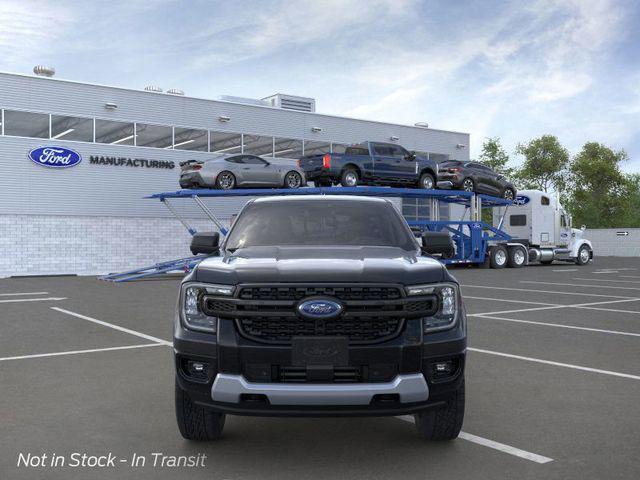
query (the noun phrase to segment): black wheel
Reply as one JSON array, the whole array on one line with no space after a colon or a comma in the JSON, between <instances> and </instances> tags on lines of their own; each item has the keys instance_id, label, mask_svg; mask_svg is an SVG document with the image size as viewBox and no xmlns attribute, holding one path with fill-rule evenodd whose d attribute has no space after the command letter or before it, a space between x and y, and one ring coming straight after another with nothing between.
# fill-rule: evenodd
<instances>
[{"instance_id":1,"label":"black wheel","mask_svg":"<svg viewBox=\"0 0 640 480\"><path fill-rule=\"evenodd\" d=\"M504 199L513 201L515 197L515 193L513 189L509 187L508 187L503 191L503 195L502 196Z\"/></svg>"},{"instance_id":2,"label":"black wheel","mask_svg":"<svg viewBox=\"0 0 640 480\"><path fill-rule=\"evenodd\" d=\"M508 254L507 250L504 246L500 245L496 245L491 248L490 255L490 264L491 268L498 269L504 268L508 261Z\"/></svg>"},{"instance_id":3,"label":"black wheel","mask_svg":"<svg viewBox=\"0 0 640 480\"><path fill-rule=\"evenodd\" d=\"M518 246L508 247L508 257L507 266L511 268L519 268L523 267L526 263L527 254L526 250L522 247Z\"/></svg>"},{"instance_id":4,"label":"black wheel","mask_svg":"<svg viewBox=\"0 0 640 480\"><path fill-rule=\"evenodd\" d=\"M217 175L216 184L217 188L224 190L228 190L234 188L236 184L236 179L232 172L224 171Z\"/></svg>"},{"instance_id":5,"label":"black wheel","mask_svg":"<svg viewBox=\"0 0 640 480\"><path fill-rule=\"evenodd\" d=\"M193 402L185 391L181 389L176 380L175 389L175 402L176 418L181 435L187 440L206 441L216 440L221 436L225 422L225 415L197 405Z\"/></svg>"},{"instance_id":6,"label":"black wheel","mask_svg":"<svg viewBox=\"0 0 640 480\"><path fill-rule=\"evenodd\" d=\"M347 187L354 187L358 185L359 181L359 177L358 173L355 169L351 168L346 168L342 173L340 182L342 186Z\"/></svg>"},{"instance_id":7,"label":"black wheel","mask_svg":"<svg viewBox=\"0 0 640 480\"><path fill-rule=\"evenodd\" d=\"M590 249L587 245L583 245L578 249L578 254L576 258L576 264L581 266L586 264L589 263L591 256Z\"/></svg>"},{"instance_id":8,"label":"black wheel","mask_svg":"<svg viewBox=\"0 0 640 480\"><path fill-rule=\"evenodd\" d=\"M425 440L443 441L452 440L458 437L463 423L465 406L465 390L464 381L461 385L454 393L451 399L447 402L445 406L435 409L431 409L414 415L415 422L419 435Z\"/></svg>"},{"instance_id":9,"label":"black wheel","mask_svg":"<svg viewBox=\"0 0 640 480\"><path fill-rule=\"evenodd\" d=\"M433 175L429 173L423 173L420 178L419 180L418 187L422 189L434 189L435 187L435 181Z\"/></svg>"},{"instance_id":10,"label":"black wheel","mask_svg":"<svg viewBox=\"0 0 640 480\"><path fill-rule=\"evenodd\" d=\"M474 192L475 190L475 186L474 181L470 178L465 178L462 183L462 190L465 191L470 192Z\"/></svg>"},{"instance_id":11,"label":"black wheel","mask_svg":"<svg viewBox=\"0 0 640 480\"><path fill-rule=\"evenodd\" d=\"M301 187L302 183L302 177L297 171L291 171L286 174L284 184L285 187L291 189L296 189Z\"/></svg>"}]
</instances>

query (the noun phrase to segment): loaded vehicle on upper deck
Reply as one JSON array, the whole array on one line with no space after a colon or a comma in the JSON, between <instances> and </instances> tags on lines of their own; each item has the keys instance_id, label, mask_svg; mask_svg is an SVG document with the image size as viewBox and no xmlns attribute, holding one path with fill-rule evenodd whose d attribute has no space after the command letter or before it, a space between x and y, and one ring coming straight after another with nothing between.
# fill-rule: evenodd
<instances>
[{"instance_id":1,"label":"loaded vehicle on upper deck","mask_svg":"<svg viewBox=\"0 0 640 480\"><path fill-rule=\"evenodd\" d=\"M288 188L295 189L306 185L306 180L304 172L293 159L263 157L247 154L224 154L207 161L191 160L180 163L181 171L179 183L182 188L215 188L227 190L239 187L261 187Z\"/></svg>"},{"instance_id":2,"label":"loaded vehicle on upper deck","mask_svg":"<svg viewBox=\"0 0 640 480\"><path fill-rule=\"evenodd\" d=\"M318 186L330 186L335 183L347 187L354 187L360 185L374 185L404 187L414 187L426 189L435 189L438 177L438 164L434 161L409 151L397 144L367 141L360 144L352 145L347 147L344 154L329 153L306 156L300 159L298 163L305 173L307 180L312 181Z\"/></svg>"},{"instance_id":3,"label":"loaded vehicle on upper deck","mask_svg":"<svg viewBox=\"0 0 640 480\"><path fill-rule=\"evenodd\" d=\"M506 177L487 166L477 162L453 160L447 160L439 164L439 174L440 188L444 188L449 181L451 189L460 190L490 195L504 198L508 200L513 200L516 196L517 191L515 187Z\"/></svg>"}]
</instances>

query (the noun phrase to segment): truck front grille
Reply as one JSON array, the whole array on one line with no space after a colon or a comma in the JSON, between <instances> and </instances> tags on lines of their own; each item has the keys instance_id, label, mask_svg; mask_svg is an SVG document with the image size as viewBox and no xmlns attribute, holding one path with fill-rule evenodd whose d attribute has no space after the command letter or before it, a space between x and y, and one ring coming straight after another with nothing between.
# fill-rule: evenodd
<instances>
[{"instance_id":1,"label":"truck front grille","mask_svg":"<svg viewBox=\"0 0 640 480\"><path fill-rule=\"evenodd\" d=\"M255 317L238 319L238 325L241 332L244 336L257 340L273 343L289 343L292 337L299 336L347 336L351 343L363 343L384 341L390 339L398 333L403 323L401 318L370 317L346 319L341 318L321 321L286 317Z\"/></svg>"},{"instance_id":2,"label":"truck front grille","mask_svg":"<svg viewBox=\"0 0 640 480\"><path fill-rule=\"evenodd\" d=\"M407 318L418 318L432 315L438 310L437 296L406 297L403 287L395 285L302 285L281 284L277 285L239 285L234 297L206 296L202 299L202 309L207 315L235 320L239 333L246 338L263 343L289 344L295 336L346 336L351 344L364 344L377 343L389 340L400 334ZM344 308L339 317L327 319L313 319L300 316L296 308L300 301L312 297L322 297L340 300Z\"/></svg>"}]
</instances>

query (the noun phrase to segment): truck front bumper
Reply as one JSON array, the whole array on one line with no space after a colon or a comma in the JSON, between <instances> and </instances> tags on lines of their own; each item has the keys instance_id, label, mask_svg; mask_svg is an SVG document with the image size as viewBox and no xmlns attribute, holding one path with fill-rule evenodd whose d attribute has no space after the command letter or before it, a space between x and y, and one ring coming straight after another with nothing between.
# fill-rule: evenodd
<instances>
[{"instance_id":1,"label":"truck front bumper","mask_svg":"<svg viewBox=\"0 0 640 480\"><path fill-rule=\"evenodd\" d=\"M391 382L377 383L319 384L254 383L248 382L242 375L218 374L213 384L211 395L213 401L239 404L243 395L260 395L269 405L297 405L301 406L312 405L318 406L337 405L369 405L375 400L376 396L385 395L389 398L397 398L400 403L424 402L429 398L428 386L422 373L397 375Z\"/></svg>"}]
</instances>

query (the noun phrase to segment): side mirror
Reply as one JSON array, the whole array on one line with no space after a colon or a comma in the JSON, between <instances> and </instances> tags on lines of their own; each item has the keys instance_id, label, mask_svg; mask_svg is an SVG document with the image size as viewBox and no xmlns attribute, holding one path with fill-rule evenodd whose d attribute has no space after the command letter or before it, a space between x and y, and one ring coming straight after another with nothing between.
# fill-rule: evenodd
<instances>
[{"instance_id":1,"label":"side mirror","mask_svg":"<svg viewBox=\"0 0 640 480\"><path fill-rule=\"evenodd\" d=\"M405 159L411 161L415 160L416 156L416 155L415 151L410 151L406 156L405 154Z\"/></svg>"},{"instance_id":2,"label":"side mirror","mask_svg":"<svg viewBox=\"0 0 640 480\"><path fill-rule=\"evenodd\" d=\"M437 232L425 231L422 235L422 245L421 250L424 254L433 255L437 255L444 259L451 258L455 255L455 250L454 243L448 232L444 231Z\"/></svg>"},{"instance_id":3,"label":"side mirror","mask_svg":"<svg viewBox=\"0 0 640 480\"><path fill-rule=\"evenodd\" d=\"M219 244L220 234L217 232L201 232L193 235L191 242L190 249L193 255L206 254L213 254L219 252Z\"/></svg>"}]
</instances>

